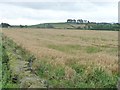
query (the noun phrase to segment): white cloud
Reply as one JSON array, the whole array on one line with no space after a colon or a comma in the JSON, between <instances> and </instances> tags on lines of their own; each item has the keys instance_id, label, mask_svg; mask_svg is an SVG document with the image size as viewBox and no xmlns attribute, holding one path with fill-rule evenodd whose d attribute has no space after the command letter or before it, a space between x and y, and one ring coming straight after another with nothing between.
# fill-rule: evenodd
<instances>
[{"instance_id":1,"label":"white cloud","mask_svg":"<svg viewBox=\"0 0 120 90\"><path fill-rule=\"evenodd\" d=\"M120 0L0 0L0 2L118 2Z\"/></svg>"},{"instance_id":2,"label":"white cloud","mask_svg":"<svg viewBox=\"0 0 120 90\"><path fill-rule=\"evenodd\" d=\"M49 6L49 3L47 3L48 5L48 7L44 8L38 5L38 7L35 7L31 5L25 4L24 6L22 5L13 4L5 3L1 3L0 6L0 16L1 22L7 22L11 24L30 24L28 25L33 24L49 22L63 22L67 20L65 19L71 18L80 19L78 18L86 19L91 21L102 22L117 22L118 8L117 9L118 0L106 0L104 3L104 0L97 1L97 0L78 0L72 2L74 3L70 3L71 1L72 0L68 1L68 4L64 4L64 1L60 0L57 2L55 1L58 6ZM40 1L36 3L39 3L43 1L39 0ZM4 2L7 2L7 0L4 0ZM62 2L60 5L59 1ZM9 0L12 1L14 0ZM1 0L0 2L2 2Z\"/></svg>"}]
</instances>

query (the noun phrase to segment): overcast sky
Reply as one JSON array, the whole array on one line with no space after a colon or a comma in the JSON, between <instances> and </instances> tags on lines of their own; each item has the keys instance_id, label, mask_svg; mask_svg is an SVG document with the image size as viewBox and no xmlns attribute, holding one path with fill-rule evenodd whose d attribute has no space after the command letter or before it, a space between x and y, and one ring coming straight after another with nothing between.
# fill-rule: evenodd
<instances>
[{"instance_id":1,"label":"overcast sky","mask_svg":"<svg viewBox=\"0 0 120 90\"><path fill-rule=\"evenodd\" d=\"M88 20L92 22L118 22L118 1L120 0L0 0L0 23L3 22L10 23L8 24L15 25L21 25L19 24L28 25L37 24L41 23L58 22L66 22L67 19L83 19Z\"/></svg>"}]
</instances>

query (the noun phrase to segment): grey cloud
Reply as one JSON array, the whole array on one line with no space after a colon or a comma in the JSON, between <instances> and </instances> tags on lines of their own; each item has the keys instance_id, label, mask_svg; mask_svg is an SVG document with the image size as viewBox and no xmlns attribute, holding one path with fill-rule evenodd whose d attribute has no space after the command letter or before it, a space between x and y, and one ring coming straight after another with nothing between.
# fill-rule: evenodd
<instances>
[{"instance_id":1,"label":"grey cloud","mask_svg":"<svg viewBox=\"0 0 120 90\"><path fill-rule=\"evenodd\" d=\"M113 6L117 5L115 1L115 3L111 2L97 2L90 0L92 1L84 2L66 2L0 2L0 8L1 12L0 13L0 17L3 17L7 19L16 20L20 18L24 19L40 21L45 21L47 22L51 20L56 21L56 20L61 21L66 20L68 18L83 18L87 19L91 21L100 21L105 20L104 17L109 21L115 21L117 17L116 14L118 12L114 10L118 10L116 9L118 8ZM109 19L114 16L116 17L113 19ZM104 18L102 19L98 18L100 17ZM3 11L5 12L2 12ZM115 13L112 13L113 12Z\"/></svg>"},{"instance_id":2,"label":"grey cloud","mask_svg":"<svg viewBox=\"0 0 120 90\"><path fill-rule=\"evenodd\" d=\"M50 10L54 10L69 11L86 11L88 7L90 9L88 10L92 10L96 9L89 4L90 3L82 2L6 2L6 4L11 4L12 5L28 8L35 9L39 10L38 9L42 10L40 9L44 10L45 9Z\"/></svg>"}]
</instances>

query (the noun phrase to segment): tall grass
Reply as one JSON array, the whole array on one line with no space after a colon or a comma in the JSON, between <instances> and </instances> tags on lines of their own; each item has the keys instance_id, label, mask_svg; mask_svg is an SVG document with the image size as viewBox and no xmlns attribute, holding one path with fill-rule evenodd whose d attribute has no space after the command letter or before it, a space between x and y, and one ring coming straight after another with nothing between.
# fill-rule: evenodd
<instances>
[{"instance_id":1,"label":"tall grass","mask_svg":"<svg viewBox=\"0 0 120 90\"><path fill-rule=\"evenodd\" d=\"M60 66L62 65L55 66L48 63L50 62L46 61L46 62L44 61L45 59L38 64L40 65L39 68L37 70L37 75L43 78L46 78L47 80L48 86L51 87L60 87L67 88L71 87L82 88L115 88L117 84L118 76L116 75L109 75L104 69L95 67L91 67L91 69L88 69L87 66L83 65L80 65L76 63L72 64L68 66Z\"/></svg>"},{"instance_id":2,"label":"tall grass","mask_svg":"<svg viewBox=\"0 0 120 90\"><path fill-rule=\"evenodd\" d=\"M104 31L106 32L90 31L78 31L68 30L70 31L64 30L40 30L36 29L34 30L7 30L6 29L5 34L10 37L16 42L21 45L22 45L38 58L34 60L33 61L32 67L35 74L37 74L40 78L45 79L46 79L47 87L64 87L69 88L73 87L80 88L109 88L113 87L112 88L116 87L118 75L117 68L118 70L117 63L118 59L116 53L117 55L117 32L110 32ZM21 53L20 55L24 57L26 61L31 61L31 54L24 54L27 52L21 51L17 51L17 53ZM15 49L19 48L21 47L15 47L17 48Z\"/></svg>"}]
</instances>

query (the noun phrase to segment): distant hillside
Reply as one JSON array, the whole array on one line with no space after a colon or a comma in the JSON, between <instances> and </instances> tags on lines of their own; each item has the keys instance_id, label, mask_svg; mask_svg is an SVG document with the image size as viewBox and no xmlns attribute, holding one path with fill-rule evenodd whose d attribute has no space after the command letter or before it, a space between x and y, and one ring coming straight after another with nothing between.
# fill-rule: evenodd
<instances>
[{"instance_id":1,"label":"distant hillside","mask_svg":"<svg viewBox=\"0 0 120 90\"><path fill-rule=\"evenodd\" d=\"M120 30L120 24L116 23L115 24L107 23L83 23L79 24L75 23L77 24L73 23L45 23L43 24L32 25L28 27L39 28L48 28L63 29L75 29L90 30L111 30L116 31Z\"/></svg>"},{"instance_id":2,"label":"distant hillside","mask_svg":"<svg viewBox=\"0 0 120 90\"><path fill-rule=\"evenodd\" d=\"M11 26L8 24L4 23L2 24L2 28L9 28L7 27L11 28L9 27L16 28L47 28L62 29L72 29L87 30L106 30L115 31L119 31L120 29L120 24L116 23L113 24L109 23L70 23L64 22L62 23L47 23L32 25L11 25Z\"/></svg>"},{"instance_id":3,"label":"distant hillside","mask_svg":"<svg viewBox=\"0 0 120 90\"><path fill-rule=\"evenodd\" d=\"M65 28L68 29L66 28L70 29L68 28L73 29L74 27L67 23L45 23L43 24L32 25L29 27L40 28L54 28L58 29L56 28L63 29Z\"/></svg>"},{"instance_id":4,"label":"distant hillside","mask_svg":"<svg viewBox=\"0 0 120 90\"><path fill-rule=\"evenodd\" d=\"M28 27L39 28L49 28L62 29L88 29L89 24L81 24L67 23L45 23L43 24L32 25ZM92 25L92 24L91 23L91 25Z\"/></svg>"}]
</instances>

